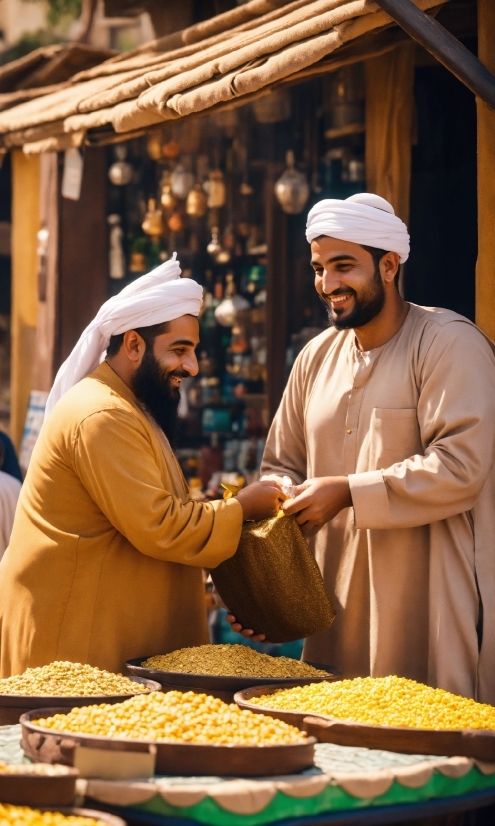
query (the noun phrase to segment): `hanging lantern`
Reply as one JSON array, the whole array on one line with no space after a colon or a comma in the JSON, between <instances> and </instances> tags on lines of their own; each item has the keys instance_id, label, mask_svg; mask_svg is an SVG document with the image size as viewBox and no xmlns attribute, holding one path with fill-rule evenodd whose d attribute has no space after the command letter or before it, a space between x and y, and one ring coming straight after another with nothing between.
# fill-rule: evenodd
<instances>
[{"instance_id":1,"label":"hanging lantern","mask_svg":"<svg viewBox=\"0 0 495 826\"><path fill-rule=\"evenodd\" d=\"M186 199L194 184L195 179L193 173L187 170L182 164L178 164L171 174L170 179L172 193L178 198L182 200Z\"/></svg>"},{"instance_id":2,"label":"hanging lantern","mask_svg":"<svg viewBox=\"0 0 495 826\"><path fill-rule=\"evenodd\" d=\"M125 277L125 258L122 244L123 236L123 231L121 225L121 217L117 214L110 214L107 219L110 229L109 271L110 278L115 279L121 279Z\"/></svg>"},{"instance_id":3,"label":"hanging lantern","mask_svg":"<svg viewBox=\"0 0 495 826\"><path fill-rule=\"evenodd\" d=\"M162 145L162 154L164 158L171 159L175 159L180 153L181 147L176 141L172 140Z\"/></svg>"},{"instance_id":4,"label":"hanging lantern","mask_svg":"<svg viewBox=\"0 0 495 826\"><path fill-rule=\"evenodd\" d=\"M160 186L161 190L160 195L160 201L163 208L167 210L171 210L175 209L177 205L177 201L171 190L170 173L166 170L162 176Z\"/></svg>"},{"instance_id":5,"label":"hanging lantern","mask_svg":"<svg viewBox=\"0 0 495 826\"><path fill-rule=\"evenodd\" d=\"M179 210L175 210L170 216L168 220L168 228L173 232L180 232L183 230L184 226L183 218L181 213Z\"/></svg>"},{"instance_id":6,"label":"hanging lantern","mask_svg":"<svg viewBox=\"0 0 495 826\"><path fill-rule=\"evenodd\" d=\"M281 122L290 119L291 115L291 100L289 90L278 90L262 97L252 103L256 121L265 124Z\"/></svg>"},{"instance_id":7,"label":"hanging lantern","mask_svg":"<svg viewBox=\"0 0 495 826\"><path fill-rule=\"evenodd\" d=\"M226 199L226 189L222 171L218 169L210 172L209 179L202 185L208 196L207 204L209 208L219 208L224 206Z\"/></svg>"},{"instance_id":8,"label":"hanging lantern","mask_svg":"<svg viewBox=\"0 0 495 826\"><path fill-rule=\"evenodd\" d=\"M162 136L161 132L153 132L148 136L147 146L147 150L149 157L153 160L157 161L161 159L162 155Z\"/></svg>"},{"instance_id":9,"label":"hanging lantern","mask_svg":"<svg viewBox=\"0 0 495 826\"><path fill-rule=\"evenodd\" d=\"M207 207L207 198L199 181L188 194L186 202L186 213L191 216L197 217L201 217L206 213Z\"/></svg>"},{"instance_id":10,"label":"hanging lantern","mask_svg":"<svg viewBox=\"0 0 495 826\"><path fill-rule=\"evenodd\" d=\"M157 209L155 198L150 198L148 204L148 210L146 213L142 226L143 231L147 234L151 236L154 240L158 240L162 236L164 229L162 214L161 210Z\"/></svg>"},{"instance_id":11,"label":"hanging lantern","mask_svg":"<svg viewBox=\"0 0 495 826\"><path fill-rule=\"evenodd\" d=\"M250 308L249 302L241 296L236 294L233 274L229 273L226 277L227 282L226 289L226 295L222 302L217 307L215 311L215 317L220 326L231 327L236 323L238 313L242 312Z\"/></svg>"},{"instance_id":12,"label":"hanging lantern","mask_svg":"<svg viewBox=\"0 0 495 826\"><path fill-rule=\"evenodd\" d=\"M310 194L309 186L306 178L302 173L295 169L295 160L293 151L289 150L286 156L287 168L275 184L275 194L284 212L288 214L299 214L304 209Z\"/></svg>"},{"instance_id":13,"label":"hanging lantern","mask_svg":"<svg viewBox=\"0 0 495 826\"><path fill-rule=\"evenodd\" d=\"M211 240L207 246L207 252L214 258L222 249L221 245L219 241L219 231L218 227L212 227L212 236Z\"/></svg>"},{"instance_id":14,"label":"hanging lantern","mask_svg":"<svg viewBox=\"0 0 495 826\"><path fill-rule=\"evenodd\" d=\"M108 172L109 178L112 184L119 186L124 186L131 182L133 174L133 168L125 159L127 155L127 149L125 145L121 144L116 146L114 149L114 153L116 160L111 166Z\"/></svg>"}]
</instances>

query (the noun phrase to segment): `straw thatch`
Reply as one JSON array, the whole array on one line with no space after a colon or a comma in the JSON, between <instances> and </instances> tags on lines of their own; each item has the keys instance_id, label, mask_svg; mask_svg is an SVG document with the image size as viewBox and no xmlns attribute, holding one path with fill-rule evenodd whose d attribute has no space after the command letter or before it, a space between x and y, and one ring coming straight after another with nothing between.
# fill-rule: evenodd
<instances>
[{"instance_id":1,"label":"straw thatch","mask_svg":"<svg viewBox=\"0 0 495 826\"><path fill-rule=\"evenodd\" d=\"M117 57L76 75L66 84L40 99L31 100L0 114L0 138L5 148L24 145L25 151L39 151L79 144L89 130L101 130L109 137L120 134L123 139L132 133L169 121L245 103L279 85L305 76L323 65L326 70L341 63L341 55L355 44L358 57L367 38L394 23L373 0L252 0L247 4L178 33L150 43L130 54ZM414 0L421 9L430 10L448 0Z\"/></svg>"},{"instance_id":2,"label":"straw thatch","mask_svg":"<svg viewBox=\"0 0 495 826\"><path fill-rule=\"evenodd\" d=\"M57 89L77 73L98 65L107 60L115 54L113 50L97 48L83 44L71 43L67 44L56 44L39 48L16 60L10 62L0 67L0 110L5 110L26 101L48 94Z\"/></svg>"}]
</instances>

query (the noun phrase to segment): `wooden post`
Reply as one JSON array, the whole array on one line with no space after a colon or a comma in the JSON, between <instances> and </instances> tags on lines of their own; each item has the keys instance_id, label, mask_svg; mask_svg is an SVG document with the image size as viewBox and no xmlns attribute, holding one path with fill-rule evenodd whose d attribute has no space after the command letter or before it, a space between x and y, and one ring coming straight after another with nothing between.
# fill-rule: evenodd
<instances>
[{"instance_id":1,"label":"wooden post","mask_svg":"<svg viewBox=\"0 0 495 826\"><path fill-rule=\"evenodd\" d=\"M287 330L287 218L279 205L274 193L274 187L277 176L275 164L271 163L268 168L265 186L265 234L268 247L267 258L267 294L266 317L267 361L267 385L269 422L271 423L281 400L285 385L286 344Z\"/></svg>"},{"instance_id":2,"label":"wooden post","mask_svg":"<svg viewBox=\"0 0 495 826\"><path fill-rule=\"evenodd\" d=\"M479 53L479 60L443 26L416 6L412 0L377 0L378 5L392 17L408 34L428 51L474 93L495 110L495 79L486 59ZM486 0L478 5L486 5L488 19L488 6L493 5L491 0ZM479 23L480 32L483 27Z\"/></svg>"},{"instance_id":3,"label":"wooden post","mask_svg":"<svg viewBox=\"0 0 495 826\"><path fill-rule=\"evenodd\" d=\"M407 224L409 216L411 161L411 144L415 47L413 43L406 43L381 56L367 60L365 64L366 98L366 182L368 191L378 194L390 202L398 216Z\"/></svg>"},{"instance_id":4,"label":"wooden post","mask_svg":"<svg viewBox=\"0 0 495 826\"><path fill-rule=\"evenodd\" d=\"M12 151L12 258L11 371L11 435L15 446L19 449L23 433L31 386L38 312L37 253L37 233L40 227L39 195L40 167L38 156L27 156L18 148Z\"/></svg>"},{"instance_id":5,"label":"wooden post","mask_svg":"<svg viewBox=\"0 0 495 826\"><path fill-rule=\"evenodd\" d=\"M491 339L495 341L495 179L494 175L495 165L495 113L481 100L477 97L478 153L478 254L476 273L476 323ZM478 53L480 59L490 71L495 72L495 3L491 0L478 0Z\"/></svg>"},{"instance_id":6,"label":"wooden post","mask_svg":"<svg viewBox=\"0 0 495 826\"><path fill-rule=\"evenodd\" d=\"M105 148L86 148L84 152L84 170L80 197L77 202L60 197L59 208L59 290L58 309L59 317L55 357L55 369L67 358L83 330L94 317L108 296L108 228L106 214L107 177Z\"/></svg>"},{"instance_id":7,"label":"wooden post","mask_svg":"<svg viewBox=\"0 0 495 826\"><path fill-rule=\"evenodd\" d=\"M59 216L58 204L59 192L58 155L54 151L40 155L40 224L48 233L48 240L46 246L46 254L38 262L38 291L39 309L33 369L32 389L49 393L55 376L54 367L55 342L57 337L58 317L58 228Z\"/></svg>"}]
</instances>

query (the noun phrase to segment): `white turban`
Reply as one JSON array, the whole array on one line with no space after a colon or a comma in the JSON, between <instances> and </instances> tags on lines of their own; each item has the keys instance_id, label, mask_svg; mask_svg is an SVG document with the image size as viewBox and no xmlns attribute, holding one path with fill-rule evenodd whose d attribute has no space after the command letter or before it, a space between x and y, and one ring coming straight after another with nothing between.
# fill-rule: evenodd
<instances>
[{"instance_id":1,"label":"white turban","mask_svg":"<svg viewBox=\"0 0 495 826\"><path fill-rule=\"evenodd\" d=\"M336 199L327 199L319 201L308 213L306 233L306 237L309 243L319 236L327 236L342 240L397 253L402 264L409 258L410 242L407 227L399 217L395 215L392 205L382 197L369 193L359 193L344 200Z\"/></svg>"},{"instance_id":2,"label":"white turban","mask_svg":"<svg viewBox=\"0 0 495 826\"><path fill-rule=\"evenodd\" d=\"M202 287L194 280L180 277L181 271L175 252L172 258L124 288L121 292L104 303L93 320L86 328L69 356L59 369L46 403L45 418L49 414L58 400L73 386L93 371L99 364L103 353L108 346L111 336L120 334L132 329L158 324L173 320L187 314L198 316L201 308L203 291Z\"/></svg>"}]
</instances>

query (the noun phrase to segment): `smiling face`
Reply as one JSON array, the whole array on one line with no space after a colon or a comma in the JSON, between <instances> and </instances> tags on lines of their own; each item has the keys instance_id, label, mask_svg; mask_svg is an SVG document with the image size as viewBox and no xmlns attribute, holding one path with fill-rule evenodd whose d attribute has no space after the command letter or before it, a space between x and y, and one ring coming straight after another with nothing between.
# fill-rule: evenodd
<instances>
[{"instance_id":1,"label":"smiling face","mask_svg":"<svg viewBox=\"0 0 495 826\"><path fill-rule=\"evenodd\" d=\"M377 266L372 256L362 245L325 236L321 236L311 243L311 263L315 273L315 287L322 300L326 305L331 323L338 329L361 328L377 317L385 306L390 289L395 290L394 279L399 267L399 259L396 253L386 251Z\"/></svg>"},{"instance_id":2,"label":"smiling face","mask_svg":"<svg viewBox=\"0 0 495 826\"><path fill-rule=\"evenodd\" d=\"M143 337L139 337L145 346L141 354L141 358L132 378L131 386L136 396L168 437L172 445L176 442L178 419L178 408L180 400L180 385L184 378L198 374L198 366L195 350L199 343L199 324L197 318L186 315L168 323L166 331L157 335L152 341L145 344ZM138 331L133 331L136 336Z\"/></svg>"}]
</instances>

